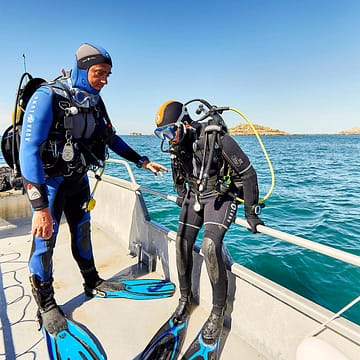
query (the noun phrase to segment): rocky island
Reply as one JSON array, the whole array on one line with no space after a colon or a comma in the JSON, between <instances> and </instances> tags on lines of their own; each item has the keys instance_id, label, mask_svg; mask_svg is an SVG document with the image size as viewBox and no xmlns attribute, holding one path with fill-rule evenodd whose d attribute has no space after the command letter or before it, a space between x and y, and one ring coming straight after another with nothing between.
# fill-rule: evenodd
<instances>
[{"instance_id":1,"label":"rocky island","mask_svg":"<svg viewBox=\"0 0 360 360\"><path fill-rule=\"evenodd\" d=\"M245 135L254 135L254 131L253 130L249 124L242 123L234 127L229 129L230 134L234 136ZM292 135L288 133L283 131L260 125L254 124L253 125L254 127L260 136L273 135Z\"/></svg>"},{"instance_id":2,"label":"rocky island","mask_svg":"<svg viewBox=\"0 0 360 360\"><path fill-rule=\"evenodd\" d=\"M348 130L341 131L340 134L349 135L356 134L360 134L360 129L359 127L356 127L352 128Z\"/></svg>"}]
</instances>

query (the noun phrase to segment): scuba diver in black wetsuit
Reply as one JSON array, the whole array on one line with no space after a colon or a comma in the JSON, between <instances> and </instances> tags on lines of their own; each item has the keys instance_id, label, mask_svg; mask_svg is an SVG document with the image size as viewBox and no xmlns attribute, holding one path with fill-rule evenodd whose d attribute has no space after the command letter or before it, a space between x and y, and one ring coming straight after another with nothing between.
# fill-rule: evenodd
<instances>
[{"instance_id":1,"label":"scuba diver in black wetsuit","mask_svg":"<svg viewBox=\"0 0 360 360\"><path fill-rule=\"evenodd\" d=\"M179 102L171 100L162 104L157 113L155 134L163 140L162 149L165 140L169 141L169 149L174 185L178 195L176 203L181 207L176 242L176 258L181 297L177 308L173 316L179 320L188 316L190 308L191 294L191 279L193 263L192 252L195 241L200 229L204 224L202 248L209 277L212 285L213 305L210 316L202 329L202 336L205 342L212 343L217 339L222 331L227 294L227 279L226 266L222 254L223 240L226 232L235 218L239 198L244 199L245 216L252 232L257 233L256 226L265 224L258 216L263 205L258 205L258 190L257 175L247 156L231 136L227 134L227 130L219 112L215 111L208 116L206 123L192 120L187 111L186 106Z\"/></svg>"},{"instance_id":2,"label":"scuba diver in black wetsuit","mask_svg":"<svg viewBox=\"0 0 360 360\"><path fill-rule=\"evenodd\" d=\"M86 43L80 46L76 53L76 61L70 75L50 83L45 83L37 89L31 98L24 114L20 151L20 163L24 186L33 210L32 227L33 242L29 262L30 277L33 294L39 309L39 317L47 331L53 334L66 325L63 315L54 298L53 277L53 254L62 214L64 213L70 229L72 254L78 265L84 280L85 293L90 297L98 292L117 291L122 289L122 284L102 280L96 270L90 235L90 213L88 205L91 200L87 172L90 168L94 170L104 167L108 147L122 157L155 174L161 171L168 171L162 165L152 162L145 156L141 156L128 145L116 134L107 114L105 106L99 94L101 89L108 83L108 77L111 73L112 61L106 50L99 46Z\"/></svg>"}]
</instances>

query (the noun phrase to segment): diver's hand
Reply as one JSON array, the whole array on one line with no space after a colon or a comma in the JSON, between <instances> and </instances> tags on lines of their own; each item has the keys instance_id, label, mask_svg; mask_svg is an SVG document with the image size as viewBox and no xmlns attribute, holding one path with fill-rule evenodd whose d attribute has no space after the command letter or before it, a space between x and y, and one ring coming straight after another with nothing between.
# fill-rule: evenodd
<instances>
[{"instance_id":1,"label":"diver's hand","mask_svg":"<svg viewBox=\"0 0 360 360\"><path fill-rule=\"evenodd\" d=\"M144 161L142 165L142 169L143 168L150 171L156 176L157 176L158 172L161 176L162 175L161 171L168 172L168 169L160 164L154 162L148 161Z\"/></svg>"},{"instance_id":2,"label":"diver's hand","mask_svg":"<svg viewBox=\"0 0 360 360\"><path fill-rule=\"evenodd\" d=\"M53 221L51 213L49 208L45 208L40 210L34 211L34 212L32 220L32 235L42 238L46 240L50 239L53 233Z\"/></svg>"},{"instance_id":3,"label":"diver's hand","mask_svg":"<svg viewBox=\"0 0 360 360\"><path fill-rule=\"evenodd\" d=\"M247 221L250 226L249 232L250 231L255 234L256 232L257 234L257 226L260 225L265 225L264 223L257 215L253 214L254 215L249 215L246 217Z\"/></svg>"}]
</instances>

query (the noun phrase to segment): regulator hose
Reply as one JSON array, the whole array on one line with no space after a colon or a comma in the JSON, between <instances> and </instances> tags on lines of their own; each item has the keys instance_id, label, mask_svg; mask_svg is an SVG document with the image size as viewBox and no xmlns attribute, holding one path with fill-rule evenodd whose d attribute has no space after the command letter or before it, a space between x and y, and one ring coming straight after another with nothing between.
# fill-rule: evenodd
<instances>
[{"instance_id":1,"label":"regulator hose","mask_svg":"<svg viewBox=\"0 0 360 360\"><path fill-rule=\"evenodd\" d=\"M267 193L263 198L259 199L259 203L263 203L266 199L268 199L271 194L273 191L275 184L275 177L273 167L269 157L266 149L256 129L249 119L243 113L237 109L229 106L229 110L235 112L243 118L249 125L253 131L255 135L256 136L262 150L267 161L268 165L271 175L271 185ZM240 202L244 202L244 200L239 198L235 198Z\"/></svg>"}]
</instances>

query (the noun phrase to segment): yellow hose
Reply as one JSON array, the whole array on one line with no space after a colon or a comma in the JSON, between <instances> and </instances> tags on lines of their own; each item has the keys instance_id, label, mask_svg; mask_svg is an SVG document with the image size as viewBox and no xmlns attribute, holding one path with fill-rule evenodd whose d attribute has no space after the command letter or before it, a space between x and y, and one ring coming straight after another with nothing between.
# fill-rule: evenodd
<instances>
[{"instance_id":1,"label":"yellow hose","mask_svg":"<svg viewBox=\"0 0 360 360\"><path fill-rule=\"evenodd\" d=\"M105 170L105 166L106 164L104 161L104 165L102 168L100 172L100 174L95 174L96 182L94 186L93 190L91 193L90 198L87 204L86 205L86 210L89 211L93 210L96 204L96 200L94 199L94 195L99 182L101 181L101 178Z\"/></svg>"},{"instance_id":2,"label":"yellow hose","mask_svg":"<svg viewBox=\"0 0 360 360\"><path fill-rule=\"evenodd\" d=\"M268 192L267 193L264 197L259 200L259 204L263 202L270 196L273 191L275 184L275 177L273 167L265 147L257 131L251 122L242 112L235 108L229 107L230 110L235 112L243 118L249 125L252 129L257 138L268 164L271 175L271 185ZM239 198L235 198L240 202L244 202L244 200Z\"/></svg>"}]
</instances>

